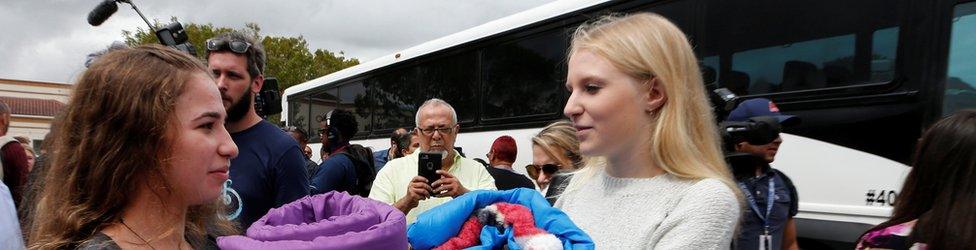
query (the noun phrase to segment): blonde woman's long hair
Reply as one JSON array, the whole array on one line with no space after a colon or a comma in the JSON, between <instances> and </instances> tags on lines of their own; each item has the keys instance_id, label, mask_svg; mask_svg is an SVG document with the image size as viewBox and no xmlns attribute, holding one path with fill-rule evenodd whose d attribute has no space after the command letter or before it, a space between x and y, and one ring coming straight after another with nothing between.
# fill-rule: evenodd
<instances>
[{"instance_id":1,"label":"blonde woman's long hair","mask_svg":"<svg viewBox=\"0 0 976 250\"><path fill-rule=\"evenodd\" d=\"M44 178L44 186L30 224L29 249L57 249L74 248L106 227L119 221L126 206L133 199L137 185L163 186L170 193L171 185L167 183L164 169L171 167L172 152L171 141L178 135L174 112L178 97L184 93L186 84L194 74L207 74L207 68L197 59L168 47L151 45L113 51L97 59L83 74L74 86L70 100L62 112L53 138L50 164ZM188 241L197 248L203 247L208 235L222 235L234 233L233 224L221 216L224 207L218 198L209 203L189 207L186 216L185 234Z\"/></svg>"},{"instance_id":2,"label":"blonde woman's long hair","mask_svg":"<svg viewBox=\"0 0 976 250\"><path fill-rule=\"evenodd\" d=\"M677 178L698 180L706 178L714 178L723 182L734 192L738 193L722 154L717 127L700 73L698 62L686 37L680 29L660 15L649 13L627 15L608 15L582 25L574 32L569 53L570 57L582 49L594 53L608 60L618 69L637 79L648 81L654 78L667 97L665 103L654 114L655 123L650 141L654 165ZM606 164L605 159L593 159L573 177L569 190L581 185Z\"/></svg>"}]
</instances>

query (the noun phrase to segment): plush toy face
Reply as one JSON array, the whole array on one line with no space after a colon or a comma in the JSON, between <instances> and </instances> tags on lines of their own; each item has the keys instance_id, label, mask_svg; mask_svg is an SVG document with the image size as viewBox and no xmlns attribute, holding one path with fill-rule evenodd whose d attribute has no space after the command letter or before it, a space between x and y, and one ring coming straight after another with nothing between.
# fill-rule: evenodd
<instances>
[{"instance_id":1,"label":"plush toy face","mask_svg":"<svg viewBox=\"0 0 976 250\"><path fill-rule=\"evenodd\" d=\"M492 226L496 228L501 232L510 227L512 228L516 243L523 249L563 249L562 242L555 236L535 226L534 218L530 210L526 207L521 205L501 202L480 209L466 221L458 235L454 237L435 249L461 249L473 246L479 244L479 237L484 226Z\"/></svg>"}]
</instances>

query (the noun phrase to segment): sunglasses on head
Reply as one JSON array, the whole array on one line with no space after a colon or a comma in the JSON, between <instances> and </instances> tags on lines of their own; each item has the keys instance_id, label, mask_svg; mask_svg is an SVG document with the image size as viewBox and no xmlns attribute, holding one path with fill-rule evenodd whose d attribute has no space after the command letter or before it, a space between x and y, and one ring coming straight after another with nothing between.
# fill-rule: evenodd
<instances>
[{"instance_id":1,"label":"sunglasses on head","mask_svg":"<svg viewBox=\"0 0 976 250\"><path fill-rule=\"evenodd\" d=\"M206 47L208 51L217 51L221 50L226 47L231 51L235 53L241 54L246 53L249 48L252 44L242 41L230 41L219 39L210 39L206 41Z\"/></svg>"},{"instance_id":2,"label":"sunglasses on head","mask_svg":"<svg viewBox=\"0 0 976 250\"><path fill-rule=\"evenodd\" d=\"M540 171L548 175L552 175L560 169L560 166L555 164L547 164L539 165L531 164L526 166L526 169L530 177L537 179L539 175Z\"/></svg>"}]
</instances>

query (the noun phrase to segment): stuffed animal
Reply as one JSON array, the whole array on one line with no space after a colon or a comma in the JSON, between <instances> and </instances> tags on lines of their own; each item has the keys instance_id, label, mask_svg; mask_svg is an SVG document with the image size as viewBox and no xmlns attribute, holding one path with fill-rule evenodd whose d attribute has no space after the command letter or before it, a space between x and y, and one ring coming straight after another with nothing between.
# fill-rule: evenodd
<instances>
[{"instance_id":1,"label":"stuffed animal","mask_svg":"<svg viewBox=\"0 0 976 250\"><path fill-rule=\"evenodd\" d=\"M513 231L513 236L519 248L533 250L550 250L563 249L562 242L555 236L535 226L533 215L527 207L521 205L501 202L481 208L465 222L457 236L453 237L443 244L435 248L437 250L449 250L462 249L480 244L479 238L482 230L486 225L495 227L502 231L506 228L511 227Z\"/></svg>"}]
</instances>

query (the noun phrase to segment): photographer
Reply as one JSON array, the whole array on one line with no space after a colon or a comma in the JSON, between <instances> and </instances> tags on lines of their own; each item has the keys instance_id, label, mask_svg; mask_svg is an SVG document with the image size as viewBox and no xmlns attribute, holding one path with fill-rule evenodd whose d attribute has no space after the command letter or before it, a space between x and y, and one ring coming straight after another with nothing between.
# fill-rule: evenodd
<instances>
[{"instance_id":1,"label":"photographer","mask_svg":"<svg viewBox=\"0 0 976 250\"><path fill-rule=\"evenodd\" d=\"M481 189L496 190L494 180L482 164L462 156L454 147L460 127L457 122L457 114L453 107L445 101L434 98L426 101L418 108L415 118L416 127L414 131L418 136L420 147L419 152L389 161L376 175L369 197L395 207L406 214L408 224L413 223L420 214L432 208L448 202L455 197L462 195L471 190ZM432 181L420 175L419 166L420 154L434 152L442 153L440 169L435 171L440 178Z\"/></svg>"},{"instance_id":2,"label":"photographer","mask_svg":"<svg viewBox=\"0 0 976 250\"><path fill-rule=\"evenodd\" d=\"M319 194L331 191L345 191L352 195L368 196L375 174L372 151L358 144L349 144L350 139L358 132L358 123L353 113L342 109L334 109L326 118L329 128L323 136L329 142L324 146L330 157L321 164L310 180L312 194Z\"/></svg>"},{"instance_id":3,"label":"photographer","mask_svg":"<svg viewBox=\"0 0 976 250\"><path fill-rule=\"evenodd\" d=\"M780 126L790 126L798 123L800 118L789 115L782 115L772 101L762 98L748 99L741 103L729 114L727 122L738 122L746 124L745 133L755 134L743 136L752 138L731 139L726 146L735 151L729 158L736 157L743 160L732 160L733 173L749 207L743 216L740 228L741 232L733 244L734 249L798 249L794 219L798 209L798 199L796 189L789 178L781 172L770 167L783 140L779 135ZM763 144L751 144L757 141L767 142Z\"/></svg>"}]
</instances>

